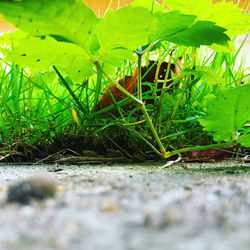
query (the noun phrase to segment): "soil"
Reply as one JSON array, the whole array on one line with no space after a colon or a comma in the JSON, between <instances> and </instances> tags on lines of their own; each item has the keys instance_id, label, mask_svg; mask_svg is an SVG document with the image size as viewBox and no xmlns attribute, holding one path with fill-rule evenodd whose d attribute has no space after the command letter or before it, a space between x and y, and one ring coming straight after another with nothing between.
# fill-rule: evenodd
<instances>
[{"instance_id":1,"label":"soil","mask_svg":"<svg viewBox=\"0 0 250 250\"><path fill-rule=\"evenodd\" d=\"M33 144L21 143L16 147L10 150L10 145L0 145L0 150L6 153L0 153L0 162L7 162L20 163L29 162L56 163L60 160L60 163L74 163L70 160L61 160L62 158L69 157L82 157L89 156L94 158L90 159L86 159L79 162L79 159L76 163L90 162L95 163L111 162L122 163L130 163L131 161L136 163L151 160L159 160L160 158L146 145L144 145L135 138L130 138L126 131L116 127L112 127L113 130L107 129L107 131L103 132L101 136L93 134L93 131L86 131L84 136L74 135L67 135L55 137L49 141L44 139Z\"/></svg>"},{"instance_id":2,"label":"soil","mask_svg":"<svg viewBox=\"0 0 250 250\"><path fill-rule=\"evenodd\" d=\"M167 249L176 250L190 250L209 249L228 250L233 249L248 250L250 245L250 163L224 162L203 164L179 163L170 167L162 169L162 164L138 165L133 164L129 165L116 164L111 166L105 165L8 165L4 164L0 165L0 250L47 250L54 249L81 250L134 250L163 250ZM7 203L7 191L9 186L30 176L47 176L54 179L57 186L57 196L43 201L33 201L29 204Z\"/></svg>"}]
</instances>

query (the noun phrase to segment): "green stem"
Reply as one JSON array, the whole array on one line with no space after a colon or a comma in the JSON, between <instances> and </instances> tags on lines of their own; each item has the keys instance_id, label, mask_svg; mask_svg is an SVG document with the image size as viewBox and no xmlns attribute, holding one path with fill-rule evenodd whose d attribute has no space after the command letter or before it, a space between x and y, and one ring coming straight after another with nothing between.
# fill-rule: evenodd
<instances>
[{"instance_id":1,"label":"green stem","mask_svg":"<svg viewBox=\"0 0 250 250\"><path fill-rule=\"evenodd\" d=\"M141 99L139 99L134 96L129 92L125 89L116 81L105 71L103 69L99 63L98 61L91 61L95 64L97 71L98 71L102 72L105 77L117 88L123 93L135 101L139 104L146 119L149 125L155 139L161 151L163 158L166 152L166 151L155 128L154 127L150 117L146 109L144 104ZM143 54L142 52L141 54Z\"/></svg>"},{"instance_id":2,"label":"green stem","mask_svg":"<svg viewBox=\"0 0 250 250\"><path fill-rule=\"evenodd\" d=\"M135 101L139 104L141 105L142 103L143 102L134 96L129 92L125 89L116 81L108 74L103 69L100 65L99 62L94 62L95 65L97 70L101 72L102 72L103 75L117 88L123 93Z\"/></svg>"},{"instance_id":3,"label":"green stem","mask_svg":"<svg viewBox=\"0 0 250 250\"><path fill-rule=\"evenodd\" d=\"M138 98L141 102L142 100L142 82L141 69L142 53L137 53L138 61L138 69L137 84Z\"/></svg>"},{"instance_id":4,"label":"green stem","mask_svg":"<svg viewBox=\"0 0 250 250\"><path fill-rule=\"evenodd\" d=\"M164 147L156 130L148 113L145 107L144 103L139 106L141 107L143 114L144 114L147 121L149 125L155 139L161 151L163 157L166 157L164 156L166 152L166 151Z\"/></svg>"},{"instance_id":5,"label":"green stem","mask_svg":"<svg viewBox=\"0 0 250 250\"><path fill-rule=\"evenodd\" d=\"M146 139L138 132L133 128L130 128L131 132L132 131L146 143L149 145L156 154L162 157L163 156L162 153L155 148L154 145L153 145Z\"/></svg>"},{"instance_id":6,"label":"green stem","mask_svg":"<svg viewBox=\"0 0 250 250\"><path fill-rule=\"evenodd\" d=\"M174 155L179 154L184 152L193 151L198 151L211 149L218 148L225 148L231 146L237 145L238 143L234 141L231 141L231 142L216 144L214 144L203 146L189 147L176 150L174 150L165 154L165 158L168 158Z\"/></svg>"}]
</instances>

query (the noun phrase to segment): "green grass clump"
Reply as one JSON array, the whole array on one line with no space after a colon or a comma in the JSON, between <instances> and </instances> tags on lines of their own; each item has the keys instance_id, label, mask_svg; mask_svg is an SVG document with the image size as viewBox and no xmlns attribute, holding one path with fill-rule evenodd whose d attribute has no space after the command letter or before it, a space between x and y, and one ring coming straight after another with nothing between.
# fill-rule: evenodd
<instances>
[{"instance_id":1,"label":"green grass clump","mask_svg":"<svg viewBox=\"0 0 250 250\"><path fill-rule=\"evenodd\" d=\"M164 0L171 10L158 6L151 0L140 1L115 11L109 11L102 19L98 19L92 10L82 2L77 0L55 1L43 0L47 3L42 5L40 0L24 1L0 1L0 11L5 19L20 29L14 33L6 33L1 38L1 50L3 57L0 67L0 140L2 153L23 151L26 155L27 148L50 152L53 144L60 150L68 148L69 139L79 144L78 137L83 139L75 153L80 154L83 149L95 147L99 143L105 155L109 149L116 148L132 159L135 152L145 156L149 150L154 152L158 157L167 158L186 151L211 149L239 145L250 146L248 103L240 98L248 99L249 95L248 72L242 61L239 66L236 60L242 45L234 52L231 37L247 32L250 18L232 3L219 3L212 5L211 0L204 0L192 10L183 8L183 4L170 0ZM100 101L108 97L112 104L100 109ZM125 86L126 78L137 84L131 90ZM161 65L167 61L168 65L161 72ZM174 64L177 68L178 74L172 73ZM183 67L177 63L181 57ZM154 75L149 77L153 69Z\"/></svg>"},{"instance_id":2,"label":"green grass clump","mask_svg":"<svg viewBox=\"0 0 250 250\"><path fill-rule=\"evenodd\" d=\"M145 121L138 106L134 106L132 110L124 110L124 103L132 102L126 97L121 101L102 110L95 112L95 108L104 90L109 85L101 73L97 75L84 80L77 84L73 83L69 77L63 76L59 77L54 70L42 73L33 73L27 69L23 69L14 64L0 63L0 89L1 103L0 110L1 114L0 121L0 140L3 152L9 152L25 145L38 146L43 150L50 148L53 143L58 146L58 150L62 149L63 145L58 145L58 140L62 141L65 136L70 138L74 142L79 143L76 137L82 138L82 149L88 145L92 149L102 153L98 144L102 145L104 153L110 146L120 150L119 144L123 150L128 148L127 153L132 156L134 152L143 152L145 147L143 140L147 141L147 145L155 145L149 126ZM194 68L198 65L208 65L225 81L209 85L199 77L192 75L188 89L184 89L188 76L178 78L176 83L169 92L164 93L161 105L160 113L157 113L157 105L161 98L154 95L155 83L149 83L152 90L143 94L143 100L152 99L152 103L146 102L146 107L164 144L170 148L175 149L182 145L190 145L194 146L212 144L213 140L212 136L204 130L197 120L204 116L203 102L205 97L210 94L215 94L220 88L229 89L244 83L246 76L243 64L235 65L236 56L240 49L231 55L220 53L204 54L204 51L197 51ZM135 66L128 61L124 61L117 70L113 78L117 79L126 75L132 75ZM192 50L181 48L175 50L173 62L181 55L185 68L190 67ZM169 49L168 44L153 53L158 56L166 53ZM179 98L184 92L184 96L177 108L174 119L170 119ZM97 143L93 142L93 138L96 138ZM153 57L148 53L147 58ZM77 149L71 144L71 148ZM65 141L69 144L70 139ZM152 150L149 146L148 151ZM159 116L161 120L159 125Z\"/></svg>"}]
</instances>

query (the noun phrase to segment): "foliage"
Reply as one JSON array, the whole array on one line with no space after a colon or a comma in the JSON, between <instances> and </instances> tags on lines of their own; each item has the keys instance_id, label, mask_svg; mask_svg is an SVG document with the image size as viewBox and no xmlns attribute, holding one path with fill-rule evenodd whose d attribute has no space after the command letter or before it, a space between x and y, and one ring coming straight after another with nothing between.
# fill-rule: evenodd
<instances>
[{"instance_id":1,"label":"foliage","mask_svg":"<svg viewBox=\"0 0 250 250\"><path fill-rule=\"evenodd\" d=\"M206 62L198 61L197 50L203 45L222 51L232 50L229 36L245 33L250 26L249 16L244 14L231 3L224 2L212 5L210 0L195 1L191 0L165 0L166 5L171 9L170 11L150 0L137 0L132 4L115 11L111 10L101 19L97 19L94 13L81 0L28 0L14 1L2 0L0 4L0 12L6 20L25 32L10 38L3 36L2 49L5 63L11 68L10 72L3 64L1 86L7 87L2 94L0 128L7 139L8 133L4 124L14 122L28 132L35 127L41 131L40 119L50 117L45 129L63 132L59 127L63 126L70 130L71 121L76 121L74 128L78 127L80 134L87 127L95 127L97 132L112 126L121 126L132 135L136 135L147 143L157 154L167 158L165 146L172 143L172 138L176 139L175 148L180 143L190 144L199 138L207 138L206 144L211 142L211 137L205 135L198 123L203 126L205 131L213 132L214 141L238 141L244 146L248 145L249 136L245 126L249 119L247 99L249 91L249 85L231 89L232 82L235 86L243 75L241 70L235 71L235 56L216 52L210 65ZM170 85L166 84L169 79L163 79L162 88L157 88L157 83L141 83L141 58L149 59L153 55L163 62L167 58L176 64L178 57L183 57L185 69L180 68L180 75L174 76ZM125 96L121 101L112 96L114 105L96 112L99 99L108 82L110 87L117 88ZM115 79L131 74L137 65L138 72L136 84L138 95L122 87ZM111 111L115 106L118 111L120 119L113 119L105 116L106 112ZM38 104L37 117L31 112L32 104ZM198 104L206 95L205 114L202 105ZM132 103L134 109L130 112L123 107ZM149 90L141 94L145 84L149 84ZM14 131L20 138L24 130ZM39 109L47 110L45 115L40 114ZM150 132L154 135L154 139L148 139ZM29 99L28 107L23 100ZM143 122L142 115L144 115L146 123ZM42 97L46 102L39 101ZM159 80L156 74L155 81ZM33 73L29 74L27 68ZM224 71L222 64L226 66Z\"/></svg>"},{"instance_id":2,"label":"foliage","mask_svg":"<svg viewBox=\"0 0 250 250\"><path fill-rule=\"evenodd\" d=\"M236 137L247 123L250 122L250 105L249 101L250 97L250 85L246 83L246 85L235 88L229 90L225 90L221 92L216 96L212 96L210 95L206 97L205 106L205 111L208 115L199 121L206 131L214 131L213 136L215 141L225 141L236 140Z\"/></svg>"},{"instance_id":3,"label":"foliage","mask_svg":"<svg viewBox=\"0 0 250 250\"><path fill-rule=\"evenodd\" d=\"M212 4L212 0L199 0L201 1L189 0L184 1L182 0L178 0L174 1L170 0L163 0L172 10L178 10L185 14L191 14L196 15L199 20L203 20L210 21L215 23L219 26L223 27L227 30L226 34L230 36L234 36L246 33L250 26L250 16L242 14L243 10L239 8L232 2L227 2L223 1Z\"/></svg>"},{"instance_id":4,"label":"foliage","mask_svg":"<svg viewBox=\"0 0 250 250\"><path fill-rule=\"evenodd\" d=\"M86 6L78 1L70 0L59 1L39 0L25 0L15 2L1 1L0 4L1 11L5 19L36 38L29 38L20 42L20 44L12 53L11 57L6 59L25 67L29 66L35 70L44 71L44 66L54 65L60 68L72 78L77 80L81 77L88 77L91 72L89 61L94 61L99 59L101 64L109 63L112 61L114 65L119 64L123 59L128 58L137 47L149 44L149 37L155 41L159 39L166 40L183 45L191 46L210 45L214 43L222 45L226 45L229 39L223 32L226 30L217 26L213 23L208 21L201 21L195 22L195 16L191 15L184 15L176 11L151 15L149 10L143 7L131 6L124 7L117 11L109 11L106 16L98 22L93 12ZM39 58L48 58L47 63ZM55 63L55 58L60 58L60 62ZM70 71L65 72L68 68L76 70ZM78 52L80 59L75 59ZM85 71L82 65L87 66ZM203 31L204 35L200 35ZM58 45L58 49L54 48ZM206 35L208 31L210 34Z\"/></svg>"}]
</instances>

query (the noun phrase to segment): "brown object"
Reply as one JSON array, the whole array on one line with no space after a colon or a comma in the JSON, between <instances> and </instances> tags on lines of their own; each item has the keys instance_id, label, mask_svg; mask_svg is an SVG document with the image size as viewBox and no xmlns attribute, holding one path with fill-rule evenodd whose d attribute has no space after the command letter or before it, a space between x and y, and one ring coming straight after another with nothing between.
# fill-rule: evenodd
<instances>
[{"instance_id":1,"label":"brown object","mask_svg":"<svg viewBox=\"0 0 250 250\"><path fill-rule=\"evenodd\" d=\"M111 83L110 83L103 93L96 108L96 111L100 110L114 104L113 98L117 103L127 97L124 94L116 87ZM149 61L148 66L142 66L141 71L142 78L142 82L154 83L157 67L157 63L154 61ZM138 69L136 68L133 73L133 79L131 76L127 76L118 80L118 83L122 86L129 92L133 95L137 89L137 77ZM171 64L168 79L171 79L172 75L171 71L178 75L180 72L180 68L183 69L183 66L181 62L181 58L178 58L177 61L178 65ZM166 75L168 64L167 62L163 62L160 67L158 76L158 80L164 80ZM142 91L145 92L150 90L150 86L146 85L142 85ZM131 109L135 105L134 101L133 103L129 105L123 106L124 109ZM162 82L157 84L157 89L161 89L163 84ZM167 83L167 86L173 82L171 81ZM152 100L148 100L148 104L152 102ZM157 95L161 94L157 91Z\"/></svg>"},{"instance_id":2,"label":"brown object","mask_svg":"<svg viewBox=\"0 0 250 250\"><path fill-rule=\"evenodd\" d=\"M212 149L196 151L190 151L181 153L182 156L184 161L187 162L219 162L226 159L232 152L233 150L232 146L227 148L224 148ZM184 148L186 147L181 147Z\"/></svg>"},{"instance_id":3,"label":"brown object","mask_svg":"<svg viewBox=\"0 0 250 250\"><path fill-rule=\"evenodd\" d=\"M108 87L105 89L102 95L96 108L96 111L100 110L114 104L113 97L116 101L117 102L118 102L125 98L125 95L116 87L113 84L109 83ZM121 86L123 86L126 90L132 94L134 93L133 88L134 90L137 83L137 70L135 70L133 74L133 78L130 76L125 76L124 81L122 77L118 82ZM111 92L112 93L113 99L111 96Z\"/></svg>"}]
</instances>

